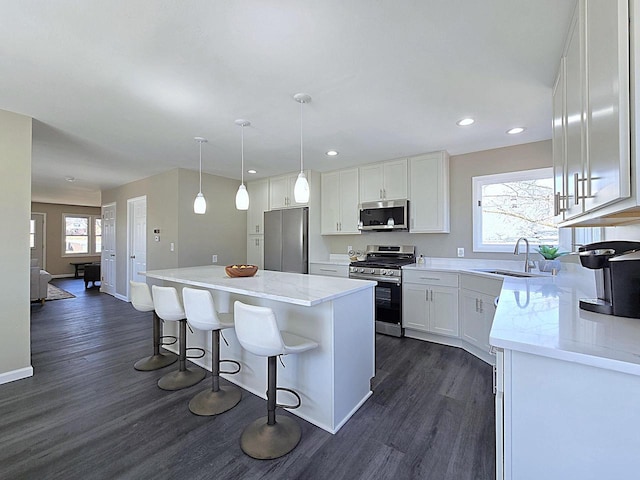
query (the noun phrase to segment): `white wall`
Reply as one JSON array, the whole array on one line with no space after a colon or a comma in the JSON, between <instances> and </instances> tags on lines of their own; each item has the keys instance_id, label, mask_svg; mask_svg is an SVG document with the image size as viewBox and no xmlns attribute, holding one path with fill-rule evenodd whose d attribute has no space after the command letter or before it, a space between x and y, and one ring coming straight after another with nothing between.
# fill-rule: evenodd
<instances>
[{"instance_id":1,"label":"white wall","mask_svg":"<svg viewBox=\"0 0 640 480\"><path fill-rule=\"evenodd\" d=\"M0 277L0 363L0 384L32 375L30 343L30 267L29 226L31 203L31 162L32 118L0 110L0 220L3 226L0 230L0 263L2 270Z\"/></svg>"}]
</instances>

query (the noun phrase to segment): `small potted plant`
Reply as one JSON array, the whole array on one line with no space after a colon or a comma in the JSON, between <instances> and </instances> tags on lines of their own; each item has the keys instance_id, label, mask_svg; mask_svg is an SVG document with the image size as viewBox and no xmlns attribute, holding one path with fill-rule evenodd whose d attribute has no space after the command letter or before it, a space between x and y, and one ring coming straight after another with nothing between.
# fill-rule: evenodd
<instances>
[{"instance_id":1,"label":"small potted plant","mask_svg":"<svg viewBox=\"0 0 640 480\"><path fill-rule=\"evenodd\" d=\"M548 245L541 245L538 247L538 251L543 258L543 260L538 260L538 267L541 272L547 272L560 271L561 267L561 263L558 257L565 255L568 252L559 252L559 247L555 247Z\"/></svg>"}]
</instances>

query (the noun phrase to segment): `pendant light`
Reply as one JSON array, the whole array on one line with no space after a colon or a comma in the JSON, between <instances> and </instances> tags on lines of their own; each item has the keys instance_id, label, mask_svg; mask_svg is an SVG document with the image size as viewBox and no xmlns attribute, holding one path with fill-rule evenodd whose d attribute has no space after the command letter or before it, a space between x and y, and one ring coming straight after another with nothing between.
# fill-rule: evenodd
<instances>
[{"instance_id":1,"label":"pendant light","mask_svg":"<svg viewBox=\"0 0 640 480\"><path fill-rule=\"evenodd\" d=\"M200 158L199 165L199 191L194 201L194 213L199 214L206 214L206 201L202 193L202 143L206 143L208 141L202 137L195 137L194 140L199 143L199 149L200 153L199 158Z\"/></svg>"},{"instance_id":2,"label":"pendant light","mask_svg":"<svg viewBox=\"0 0 640 480\"><path fill-rule=\"evenodd\" d=\"M300 104L300 171L294 187L294 198L297 203L308 203L310 194L309 189L309 185L304 172L303 159L303 129L302 114L303 104L311 102L311 98L308 94L302 93L294 94L294 100Z\"/></svg>"},{"instance_id":3,"label":"pendant light","mask_svg":"<svg viewBox=\"0 0 640 480\"><path fill-rule=\"evenodd\" d=\"M244 127L249 126L250 122L246 120L240 119L235 120L236 125L241 126L241 184L238 189L235 200L237 210L248 210L249 204L249 197L248 193L244 184Z\"/></svg>"}]
</instances>

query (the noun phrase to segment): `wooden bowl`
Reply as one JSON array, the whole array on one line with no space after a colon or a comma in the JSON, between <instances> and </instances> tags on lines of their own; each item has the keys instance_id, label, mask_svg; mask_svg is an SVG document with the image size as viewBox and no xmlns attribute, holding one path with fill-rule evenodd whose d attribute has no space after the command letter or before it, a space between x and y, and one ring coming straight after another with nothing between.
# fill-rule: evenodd
<instances>
[{"instance_id":1,"label":"wooden bowl","mask_svg":"<svg viewBox=\"0 0 640 480\"><path fill-rule=\"evenodd\" d=\"M258 269L258 267L254 265L245 265L239 264L241 265L230 265L225 267L226 274L230 277L234 278L237 277L250 277L255 275Z\"/></svg>"}]
</instances>

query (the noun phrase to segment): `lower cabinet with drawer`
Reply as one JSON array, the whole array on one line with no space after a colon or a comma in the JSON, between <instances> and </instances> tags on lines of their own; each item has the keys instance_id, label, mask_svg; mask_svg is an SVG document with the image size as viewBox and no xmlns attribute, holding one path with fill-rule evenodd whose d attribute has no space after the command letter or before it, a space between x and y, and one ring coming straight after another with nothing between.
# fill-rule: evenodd
<instances>
[{"instance_id":1,"label":"lower cabinet with drawer","mask_svg":"<svg viewBox=\"0 0 640 480\"><path fill-rule=\"evenodd\" d=\"M403 282L402 286L403 298L403 327L406 329L432 333L449 336L458 336L459 332L458 323L458 275L453 273L425 270L408 270L403 272Z\"/></svg>"}]
</instances>

